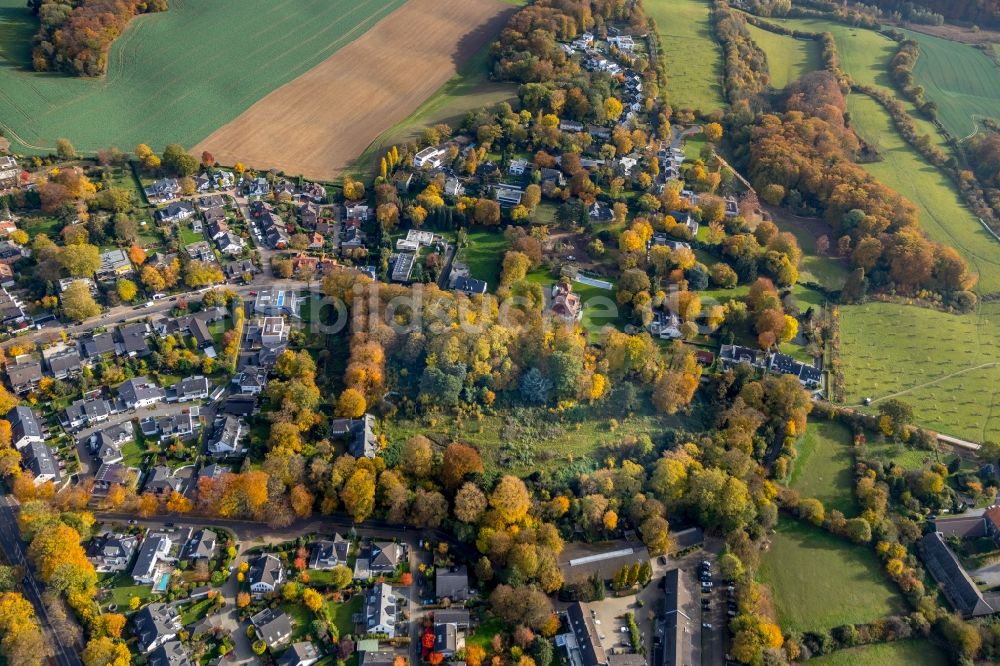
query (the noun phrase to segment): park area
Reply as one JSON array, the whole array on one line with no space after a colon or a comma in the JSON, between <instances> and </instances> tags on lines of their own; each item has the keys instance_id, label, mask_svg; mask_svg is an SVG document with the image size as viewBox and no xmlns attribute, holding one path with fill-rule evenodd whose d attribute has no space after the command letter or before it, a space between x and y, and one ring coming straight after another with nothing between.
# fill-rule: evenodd
<instances>
[{"instance_id":1,"label":"park area","mask_svg":"<svg viewBox=\"0 0 1000 666\"><path fill-rule=\"evenodd\" d=\"M895 397L913 407L918 424L942 433L978 442L1000 438L1000 414L996 411L997 388L1000 384L1000 303L983 303L975 314L957 315L900 304L870 303L841 308L841 360L845 378L847 404L858 405L867 397L873 398L870 411L877 410L879 400Z\"/></svg>"},{"instance_id":2,"label":"park area","mask_svg":"<svg viewBox=\"0 0 1000 666\"><path fill-rule=\"evenodd\" d=\"M646 14L655 20L664 52L670 91L670 102L678 107L697 109L707 112L724 107L722 83L723 71L721 47L712 36L710 24L710 2L706 0L654 0L645 4Z\"/></svg>"},{"instance_id":3,"label":"park area","mask_svg":"<svg viewBox=\"0 0 1000 666\"><path fill-rule=\"evenodd\" d=\"M917 664L924 666L944 666L949 662L942 650L927 640L918 639L907 640L839 650L831 654L814 658L809 660L810 666L910 666Z\"/></svg>"},{"instance_id":4,"label":"park area","mask_svg":"<svg viewBox=\"0 0 1000 666\"><path fill-rule=\"evenodd\" d=\"M797 447L797 455L792 470L789 485L804 498L810 497L818 499L828 511L834 509L841 511L845 516L852 517L857 513L853 495L853 464L851 434L847 427L838 422L811 420Z\"/></svg>"},{"instance_id":5,"label":"park area","mask_svg":"<svg viewBox=\"0 0 1000 666\"><path fill-rule=\"evenodd\" d=\"M771 540L771 546L760 562L759 577L771 590L780 625L786 631L800 632L826 630L847 623L862 623L906 611L905 602L896 592L871 551L829 534L820 528L783 516Z\"/></svg>"},{"instance_id":6,"label":"park area","mask_svg":"<svg viewBox=\"0 0 1000 666\"><path fill-rule=\"evenodd\" d=\"M205 0L172 0L168 12L140 15L111 47L107 76L100 78L81 78L30 72L31 40L39 25L22 0L0 0L0 123L17 151L51 152L58 137L70 137L79 151L95 151L113 144L129 150L142 141L157 149L174 141L190 147L279 86L300 76L358 37L403 4L403 0L305 0L277 2L270 0L243 0L238 4Z\"/></svg>"}]
</instances>

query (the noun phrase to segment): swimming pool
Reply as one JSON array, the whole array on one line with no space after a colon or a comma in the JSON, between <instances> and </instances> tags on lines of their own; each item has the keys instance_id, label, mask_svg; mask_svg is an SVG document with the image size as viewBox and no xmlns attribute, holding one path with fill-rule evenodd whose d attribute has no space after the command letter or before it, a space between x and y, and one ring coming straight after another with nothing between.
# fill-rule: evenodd
<instances>
[{"instance_id":1,"label":"swimming pool","mask_svg":"<svg viewBox=\"0 0 1000 666\"><path fill-rule=\"evenodd\" d=\"M169 582L171 575L169 574L163 574L159 579L154 587L154 592L166 592Z\"/></svg>"}]
</instances>

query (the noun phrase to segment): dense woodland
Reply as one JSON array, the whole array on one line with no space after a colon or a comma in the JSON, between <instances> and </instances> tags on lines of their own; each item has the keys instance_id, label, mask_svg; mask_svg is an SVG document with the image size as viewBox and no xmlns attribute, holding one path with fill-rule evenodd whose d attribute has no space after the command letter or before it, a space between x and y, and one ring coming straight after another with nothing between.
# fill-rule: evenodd
<instances>
[{"instance_id":1,"label":"dense woodland","mask_svg":"<svg viewBox=\"0 0 1000 666\"><path fill-rule=\"evenodd\" d=\"M125 29L132 18L141 13L165 11L169 0L29 0L30 5L40 21L40 29L35 38L32 59L35 71L59 71L82 76L99 76L105 73L107 65L107 55L112 43Z\"/></svg>"}]
</instances>

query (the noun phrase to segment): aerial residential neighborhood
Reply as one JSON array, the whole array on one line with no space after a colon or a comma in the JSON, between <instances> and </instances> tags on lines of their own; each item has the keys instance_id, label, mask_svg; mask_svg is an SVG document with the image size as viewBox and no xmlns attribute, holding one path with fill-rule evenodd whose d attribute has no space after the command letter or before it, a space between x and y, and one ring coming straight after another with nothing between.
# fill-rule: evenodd
<instances>
[{"instance_id":1,"label":"aerial residential neighborhood","mask_svg":"<svg viewBox=\"0 0 1000 666\"><path fill-rule=\"evenodd\" d=\"M1000 366L1000 13L997 1L897 0L333 0L198 2L175 0L30 0L0 10L0 657L10 666L594 666L975 665L1000 663L1000 416L995 407Z\"/></svg>"}]
</instances>

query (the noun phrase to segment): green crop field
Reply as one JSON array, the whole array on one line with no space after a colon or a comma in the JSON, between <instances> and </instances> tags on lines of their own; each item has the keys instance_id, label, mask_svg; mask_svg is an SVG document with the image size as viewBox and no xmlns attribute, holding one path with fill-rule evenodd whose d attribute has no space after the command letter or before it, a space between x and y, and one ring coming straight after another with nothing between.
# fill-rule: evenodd
<instances>
[{"instance_id":1,"label":"green crop field","mask_svg":"<svg viewBox=\"0 0 1000 666\"><path fill-rule=\"evenodd\" d=\"M69 137L80 151L93 151L113 144L129 150L142 141L157 149L172 141L192 146L265 95L315 66L403 4L404 0L243 0L238 4L208 0L172 0L168 12L139 16L111 49L107 76L96 80L29 72L31 38L38 24L20 0L0 0L0 125L17 150L49 152L58 137Z\"/></svg>"},{"instance_id":2,"label":"green crop field","mask_svg":"<svg viewBox=\"0 0 1000 666\"><path fill-rule=\"evenodd\" d=\"M789 485L804 497L813 497L821 501L827 510L836 509L848 516L857 514L853 494L853 459L851 449L851 435L847 427L838 422L811 420L798 446L798 455L794 462Z\"/></svg>"},{"instance_id":3,"label":"green crop field","mask_svg":"<svg viewBox=\"0 0 1000 666\"><path fill-rule=\"evenodd\" d=\"M945 666L948 662L946 655L935 645L927 640L913 639L840 650L828 655L813 658L808 661L811 666Z\"/></svg>"},{"instance_id":4,"label":"green crop field","mask_svg":"<svg viewBox=\"0 0 1000 666\"><path fill-rule=\"evenodd\" d=\"M682 108L688 107L708 112L724 106L722 83L723 72L721 48L711 35L709 10L711 4L706 0L651 0L645 3L646 13L656 21L666 61L670 102Z\"/></svg>"},{"instance_id":5,"label":"green crop field","mask_svg":"<svg viewBox=\"0 0 1000 666\"><path fill-rule=\"evenodd\" d=\"M923 308L885 303L841 307L841 360L845 377L847 403L857 405L867 396L875 400L869 409L876 410L879 399L895 397L913 406L918 424L946 434L975 441L996 440L1000 435L1000 413L997 389L1000 385L1000 303L980 304L977 314L953 315Z\"/></svg>"},{"instance_id":6,"label":"green crop field","mask_svg":"<svg viewBox=\"0 0 1000 666\"><path fill-rule=\"evenodd\" d=\"M790 36L782 35L747 24L752 40L767 54L771 85L777 89L782 89L805 73L823 68L818 41L813 40L799 39Z\"/></svg>"},{"instance_id":7,"label":"green crop field","mask_svg":"<svg viewBox=\"0 0 1000 666\"><path fill-rule=\"evenodd\" d=\"M780 626L786 631L826 630L847 623L866 622L905 610L904 601L893 589L874 554L869 550L833 536L819 528L783 516L771 540L771 547L762 558L759 574L760 580L771 588Z\"/></svg>"},{"instance_id":8,"label":"green crop field","mask_svg":"<svg viewBox=\"0 0 1000 666\"><path fill-rule=\"evenodd\" d=\"M985 54L973 46L925 34L907 31L907 36L918 41L920 54L914 69L914 77L917 83L925 88L925 97L938 105L939 119L948 131L959 139L973 133L978 129L976 120L981 117L1000 118L1000 68Z\"/></svg>"},{"instance_id":9,"label":"green crop field","mask_svg":"<svg viewBox=\"0 0 1000 666\"><path fill-rule=\"evenodd\" d=\"M896 130L887 112L872 99L863 95L853 94L847 99L854 129L863 137L879 146L884 157L883 161L866 164L862 166L877 179L905 196L920 209L920 224L929 238L955 248L968 261L970 272L979 275L977 291L984 293L1000 291L1000 245L964 206L953 184L943 173L928 163L905 142Z\"/></svg>"}]
</instances>

